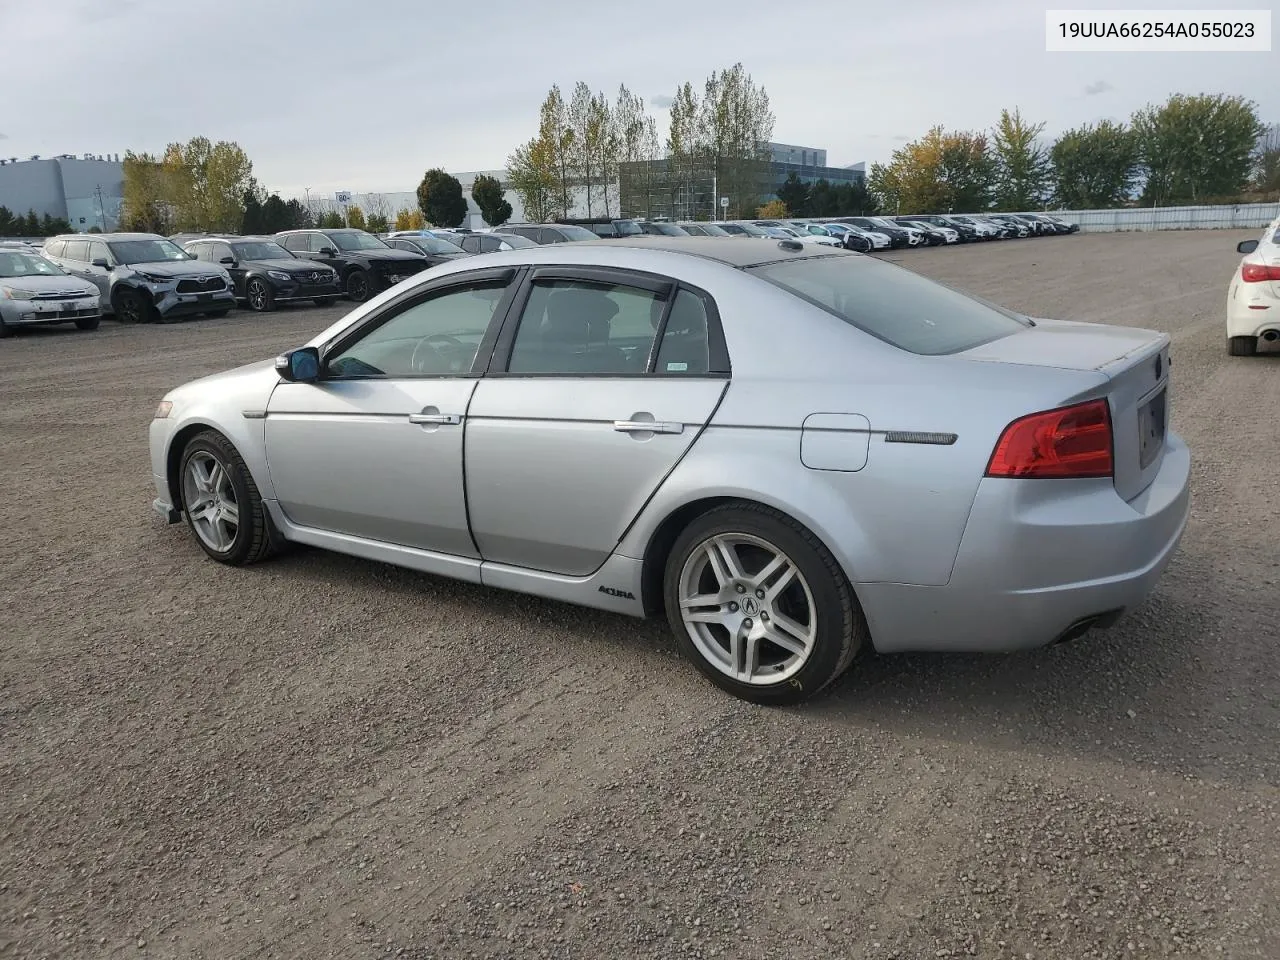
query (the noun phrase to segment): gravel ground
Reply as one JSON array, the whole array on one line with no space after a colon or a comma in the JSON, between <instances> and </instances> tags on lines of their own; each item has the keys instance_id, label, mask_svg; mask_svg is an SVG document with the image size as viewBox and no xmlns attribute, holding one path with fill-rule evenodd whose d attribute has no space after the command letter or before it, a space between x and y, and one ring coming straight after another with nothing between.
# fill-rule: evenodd
<instances>
[{"instance_id":1,"label":"gravel ground","mask_svg":"<svg viewBox=\"0 0 1280 960\"><path fill-rule=\"evenodd\" d=\"M895 254L907 266L1035 314L1154 327L1173 334L1174 421L1195 455L1193 515L1178 555L1148 604L1114 628L1067 646L1012 656L870 656L820 701L786 710L751 707L720 694L677 657L665 628L310 550L243 571L206 561L182 526L166 527L151 512L145 426L160 395L174 384L300 344L341 311L301 308L170 326L39 332L0 343L0 481L7 491L0 559L0 957L811 958L1280 957L1280 671L1277 667L1280 354L1233 360L1225 355L1222 303L1241 233L1191 232L1055 238Z\"/></svg>"}]
</instances>

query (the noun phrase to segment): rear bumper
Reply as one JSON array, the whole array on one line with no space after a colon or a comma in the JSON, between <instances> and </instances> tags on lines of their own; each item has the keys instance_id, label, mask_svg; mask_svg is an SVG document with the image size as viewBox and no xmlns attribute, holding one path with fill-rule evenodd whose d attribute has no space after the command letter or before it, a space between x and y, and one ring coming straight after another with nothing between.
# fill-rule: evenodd
<instances>
[{"instance_id":1,"label":"rear bumper","mask_svg":"<svg viewBox=\"0 0 1280 960\"><path fill-rule=\"evenodd\" d=\"M1190 452L1180 437L1170 431L1161 468L1151 485L1130 503L1120 499L1110 480L1044 481L985 479L980 484L949 583L943 587L892 583L861 583L855 586L878 651L1009 651L1050 645L1082 621L1099 616L1111 621L1144 601L1171 560L1185 527L1189 511Z\"/></svg>"},{"instance_id":2,"label":"rear bumper","mask_svg":"<svg viewBox=\"0 0 1280 960\"><path fill-rule=\"evenodd\" d=\"M1245 283L1235 280L1232 285L1232 291L1228 298L1226 322L1228 337L1241 336L1259 336L1268 329L1280 330L1280 299L1271 295L1270 288L1278 285L1269 283Z\"/></svg>"}]
</instances>

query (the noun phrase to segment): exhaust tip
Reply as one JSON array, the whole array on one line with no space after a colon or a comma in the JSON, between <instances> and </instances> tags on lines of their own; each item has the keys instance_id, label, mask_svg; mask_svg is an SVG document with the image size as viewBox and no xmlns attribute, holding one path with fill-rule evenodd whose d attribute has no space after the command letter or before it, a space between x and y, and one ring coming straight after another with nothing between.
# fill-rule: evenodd
<instances>
[{"instance_id":1,"label":"exhaust tip","mask_svg":"<svg viewBox=\"0 0 1280 960\"><path fill-rule=\"evenodd\" d=\"M1055 639L1051 645L1059 645L1074 641L1093 629L1104 629L1113 625L1123 613L1123 609L1115 609L1084 617L1074 622Z\"/></svg>"},{"instance_id":2,"label":"exhaust tip","mask_svg":"<svg viewBox=\"0 0 1280 960\"><path fill-rule=\"evenodd\" d=\"M1265 330L1261 335L1262 339L1267 342L1273 342L1280 338L1280 331L1273 329Z\"/></svg>"}]
</instances>

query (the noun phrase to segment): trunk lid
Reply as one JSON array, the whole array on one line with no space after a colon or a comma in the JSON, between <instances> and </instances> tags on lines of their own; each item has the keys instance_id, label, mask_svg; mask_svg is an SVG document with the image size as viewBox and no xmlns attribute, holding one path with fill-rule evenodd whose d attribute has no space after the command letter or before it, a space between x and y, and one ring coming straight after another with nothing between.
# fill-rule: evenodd
<instances>
[{"instance_id":1,"label":"trunk lid","mask_svg":"<svg viewBox=\"0 0 1280 960\"><path fill-rule=\"evenodd\" d=\"M955 355L968 360L1047 367L1098 373L1108 381L1096 394L1109 400L1113 431L1114 482L1118 493L1128 501L1139 495L1154 479L1163 457L1168 416L1169 362L1170 336L1156 331L1089 323L1036 318L1037 326Z\"/></svg>"}]
</instances>

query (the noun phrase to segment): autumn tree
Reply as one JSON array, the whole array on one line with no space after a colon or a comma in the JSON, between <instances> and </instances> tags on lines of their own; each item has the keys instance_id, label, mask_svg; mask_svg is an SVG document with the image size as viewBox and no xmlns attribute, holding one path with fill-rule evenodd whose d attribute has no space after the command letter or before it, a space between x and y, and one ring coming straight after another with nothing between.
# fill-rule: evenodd
<instances>
[{"instance_id":1,"label":"autumn tree","mask_svg":"<svg viewBox=\"0 0 1280 960\"><path fill-rule=\"evenodd\" d=\"M1154 206L1204 202L1210 199L1238 196L1246 186L1254 163L1255 146L1262 131L1255 102L1241 96L1220 94L1192 96L1175 93L1162 106L1149 105L1133 114L1131 123L1138 145L1140 160L1146 176L1142 202Z\"/></svg>"},{"instance_id":2,"label":"autumn tree","mask_svg":"<svg viewBox=\"0 0 1280 960\"><path fill-rule=\"evenodd\" d=\"M555 147L539 135L516 149L507 161L508 176L515 192L520 198L526 219L533 222L549 222L564 214L566 208L561 205L562 200Z\"/></svg>"},{"instance_id":3,"label":"autumn tree","mask_svg":"<svg viewBox=\"0 0 1280 960\"><path fill-rule=\"evenodd\" d=\"M455 227L461 225L466 217L468 209L459 181L442 169L434 168L427 171L417 189L419 206L427 222L440 227Z\"/></svg>"},{"instance_id":4,"label":"autumn tree","mask_svg":"<svg viewBox=\"0 0 1280 960\"><path fill-rule=\"evenodd\" d=\"M394 224L394 229L398 231L421 230L425 227L425 220L420 210L415 210L407 208L403 208L396 213Z\"/></svg>"},{"instance_id":5,"label":"autumn tree","mask_svg":"<svg viewBox=\"0 0 1280 960\"><path fill-rule=\"evenodd\" d=\"M1048 154L1039 139L1045 127L1045 123L1029 124L1023 118L1016 107L1012 113L1006 109L1001 111L1000 119L992 135L991 143L995 174L995 202L998 209L1010 211L1027 211L1040 206L1048 190L1051 178L1051 166Z\"/></svg>"},{"instance_id":6,"label":"autumn tree","mask_svg":"<svg viewBox=\"0 0 1280 960\"><path fill-rule=\"evenodd\" d=\"M1126 126L1109 120L1105 120L1095 125L1086 125L1066 131L1059 137L1050 150L1053 184L1052 192L1056 204L1065 209L1092 209L1118 207L1125 203L1131 195L1138 167L1138 146L1136 138Z\"/></svg>"},{"instance_id":7,"label":"autumn tree","mask_svg":"<svg viewBox=\"0 0 1280 960\"><path fill-rule=\"evenodd\" d=\"M242 223L244 192L252 186L252 164L239 144L227 141L212 142L206 137L196 137L184 144L174 143L167 146L162 162L167 173L166 184L175 212L176 228L181 231L236 231Z\"/></svg>"},{"instance_id":8,"label":"autumn tree","mask_svg":"<svg viewBox=\"0 0 1280 960\"><path fill-rule=\"evenodd\" d=\"M350 204L346 211L346 225L354 229L365 230L367 225L365 216L361 206L354 204Z\"/></svg>"},{"instance_id":9,"label":"autumn tree","mask_svg":"<svg viewBox=\"0 0 1280 960\"><path fill-rule=\"evenodd\" d=\"M773 199L757 207L755 211L755 216L760 219L781 219L790 216L787 204L780 199Z\"/></svg>"},{"instance_id":10,"label":"autumn tree","mask_svg":"<svg viewBox=\"0 0 1280 960\"><path fill-rule=\"evenodd\" d=\"M498 179L480 173L475 179L471 188L471 194L479 209L483 219L489 226L500 226L509 220L513 212L510 203L505 199L501 183Z\"/></svg>"},{"instance_id":11,"label":"autumn tree","mask_svg":"<svg viewBox=\"0 0 1280 960\"><path fill-rule=\"evenodd\" d=\"M988 150L986 136L968 132L947 133L941 126L935 126L922 137L894 151L888 164L873 164L869 178L870 186L883 207L894 213L975 212L987 209L995 175L995 164Z\"/></svg>"},{"instance_id":12,"label":"autumn tree","mask_svg":"<svg viewBox=\"0 0 1280 960\"><path fill-rule=\"evenodd\" d=\"M125 154L122 165L123 174L122 202L119 217L121 229L169 235L175 231L175 207L173 201L174 190L169 183L172 172L159 158L151 154L129 152Z\"/></svg>"}]
</instances>

